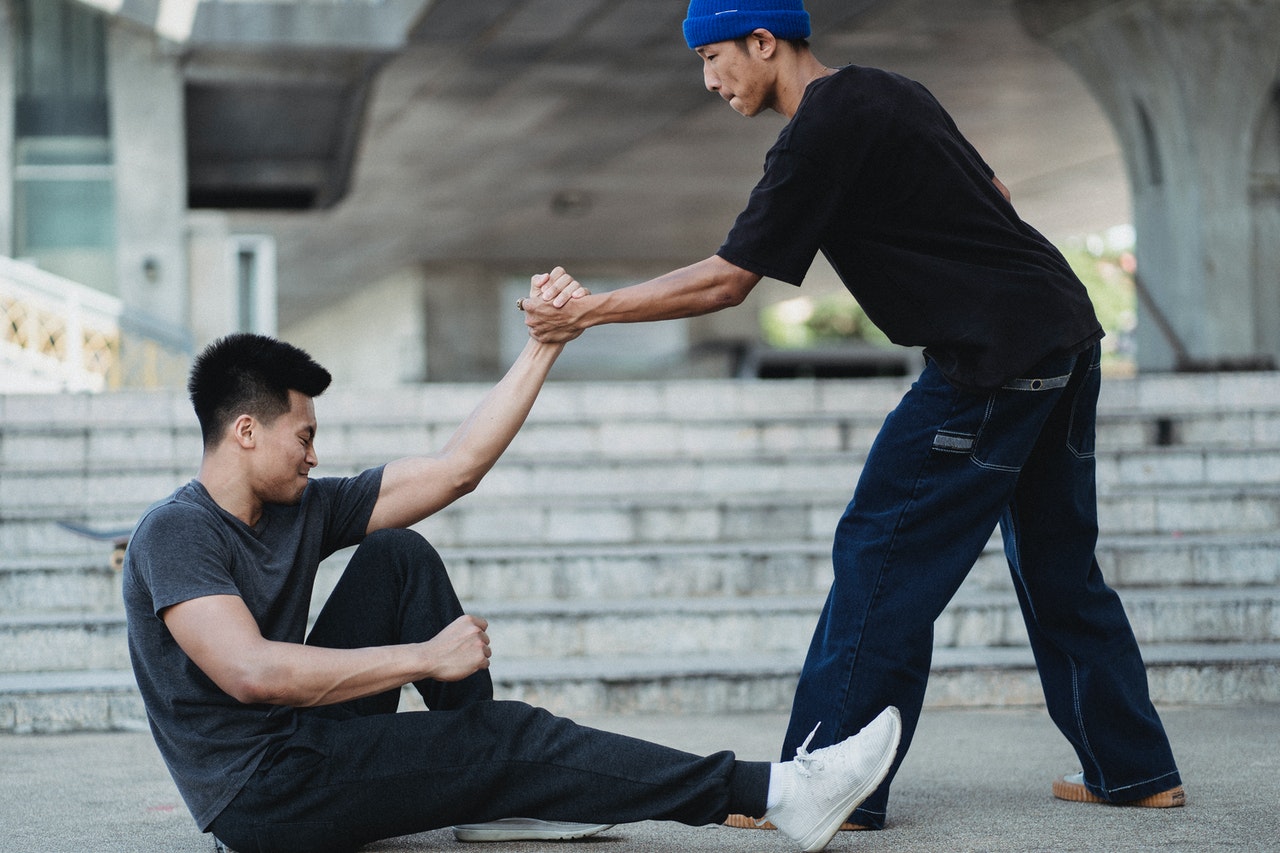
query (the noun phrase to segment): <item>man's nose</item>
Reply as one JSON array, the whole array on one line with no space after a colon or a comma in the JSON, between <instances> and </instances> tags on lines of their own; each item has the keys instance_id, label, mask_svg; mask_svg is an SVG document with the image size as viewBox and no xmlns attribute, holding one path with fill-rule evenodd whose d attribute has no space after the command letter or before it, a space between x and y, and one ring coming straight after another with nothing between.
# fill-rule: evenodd
<instances>
[{"instance_id":1,"label":"man's nose","mask_svg":"<svg viewBox=\"0 0 1280 853\"><path fill-rule=\"evenodd\" d=\"M717 92L720 87L720 82L717 76L711 70L709 66L704 66L704 85L707 90L713 93Z\"/></svg>"}]
</instances>

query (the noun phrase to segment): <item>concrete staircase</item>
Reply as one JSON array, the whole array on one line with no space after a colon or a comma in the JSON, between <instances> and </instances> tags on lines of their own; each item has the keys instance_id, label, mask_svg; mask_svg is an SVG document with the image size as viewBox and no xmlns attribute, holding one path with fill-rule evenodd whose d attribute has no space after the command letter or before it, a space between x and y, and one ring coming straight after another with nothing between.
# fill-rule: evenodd
<instances>
[{"instance_id":1,"label":"concrete staircase","mask_svg":"<svg viewBox=\"0 0 1280 853\"><path fill-rule=\"evenodd\" d=\"M468 608L491 621L498 692L562 711L785 711L830 576L829 541L871 439L907 384L889 379L856 381L552 383L511 450L476 493L420 526L440 550ZM1143 649L1157 703L1280 702L1280 374L1226 374L1146 377L1105 382L1099 434L1100 560L1109 583L1120 589ZM194 475L199 455L198 432L184 396L177 393L0 397L0 733L130 728L146 725L129 669L117 572L110 566L111 544L74 535L57 524L67 520L105 529L129 526L145 506ZM1027 705L1043 701L997 536L937 625L934 670L927 701L936 705ZM334 390L318 400L320 474L346 474L400 455L439 447L486 389L448 384L370 395ZM347 556L344 552L322 566L318 594L331 588Z\"/></svg>"}]
</instances>

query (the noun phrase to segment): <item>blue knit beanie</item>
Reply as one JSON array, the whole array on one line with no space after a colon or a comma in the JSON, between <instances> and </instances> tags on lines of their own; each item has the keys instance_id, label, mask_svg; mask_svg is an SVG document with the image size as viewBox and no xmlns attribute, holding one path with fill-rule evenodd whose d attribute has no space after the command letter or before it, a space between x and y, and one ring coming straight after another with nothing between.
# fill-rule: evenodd
<instances>
[{"instance_id":1,"label":"blue knit beanie","mask_svg":"<svg viewBox=\"0 0 1280 853\"><path fill-rule=\"evenodd\" d=\"M779 39L784 40L810 37L810 19L801 0L691 0L683 29L688 46L692 49L708 44L735 39L748 35L757 28L766 29Z\"/></svg>"}]
</instances>

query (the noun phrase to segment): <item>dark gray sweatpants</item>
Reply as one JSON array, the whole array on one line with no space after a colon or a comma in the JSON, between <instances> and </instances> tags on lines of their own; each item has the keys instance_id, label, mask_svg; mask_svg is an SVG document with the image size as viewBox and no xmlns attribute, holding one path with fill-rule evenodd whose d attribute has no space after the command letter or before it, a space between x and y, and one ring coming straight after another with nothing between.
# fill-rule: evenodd
<instances>
[{"instance_id":1,"label":"dark gray sweatpants","mask_svg":"<svg viewBox=\"0 0 1280 853\"><path fill-rule=\"evenodd\" d=\"M426 681L416 684L430 711L398 714L399 690L333 707L300 711L298 731L265 759L247 784L208 829L239 853L322 853L351 850L372 840L514 816L597 823L622 823L656 819L695 825L722 822L729 813L763 814L770 764L738 761L730 751L702 757L636 739L585 727L524 703L492 700L492 682L487 670L455 683ZM437 552L416 533L399 530L373 533L357 550L306 642L320 646L346 648L422 641L434 636L463 612Z\"/></svg>"}]
</instances>

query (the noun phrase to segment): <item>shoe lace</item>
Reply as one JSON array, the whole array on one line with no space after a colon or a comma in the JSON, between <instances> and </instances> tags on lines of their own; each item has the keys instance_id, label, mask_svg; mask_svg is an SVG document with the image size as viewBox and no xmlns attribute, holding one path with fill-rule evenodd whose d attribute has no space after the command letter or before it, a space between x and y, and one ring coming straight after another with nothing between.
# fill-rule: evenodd
<instances>
[{"instance_id":1,"label":"shoe lace","mask_svg":"<svg viewBox=\"0 0 1280 853\"><path fill-rule=\"evenodd\" d=\"M804 741L797 749L794 761L796 771L806 777L811 776L813 771L822 769L823 765L821 758L809 752L807 748L821 724L820 721L809 734Z\"/></svg>"}]
</instances>

